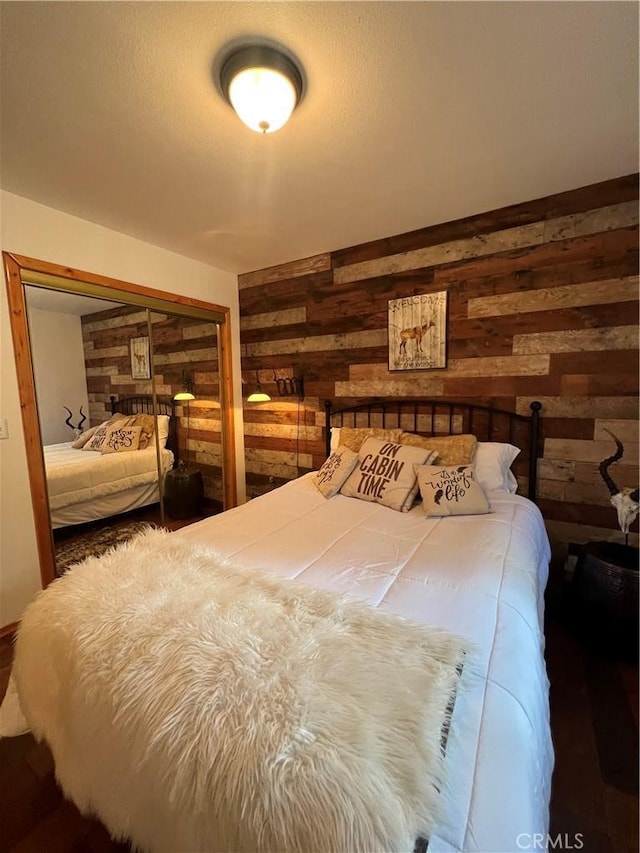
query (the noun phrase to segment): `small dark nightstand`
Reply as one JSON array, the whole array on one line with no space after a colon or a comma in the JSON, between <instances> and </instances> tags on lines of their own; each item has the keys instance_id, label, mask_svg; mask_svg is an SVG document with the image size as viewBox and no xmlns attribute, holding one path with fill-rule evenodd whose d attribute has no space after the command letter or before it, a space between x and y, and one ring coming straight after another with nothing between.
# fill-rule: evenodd
<instances>
[{"instance_id":1,"label":"small dark nightstand","mask_svg":"<svg viewBox=\"0 0 640 853\"><path fill-rule=\"evenodd\" d=\"M576 624L585 639L597 643L598 647L626 658L638 656L638 628L639 552L637 548L607 541L585 543L580 552L571 588L572 607Z\"/></svg>"},{"instance_id":2,"label":"small dark nightstand","mask_svg":"<svg viewBox=\"0 0 640 853\"><path fill-rule=\"evenodd\" d=\"M202 472L194 466L179 466L166 473L164 484L164 503L166 511L171 518L178 519L191 518L200 515L204 494Z\"/></svg>"}]
</instances>

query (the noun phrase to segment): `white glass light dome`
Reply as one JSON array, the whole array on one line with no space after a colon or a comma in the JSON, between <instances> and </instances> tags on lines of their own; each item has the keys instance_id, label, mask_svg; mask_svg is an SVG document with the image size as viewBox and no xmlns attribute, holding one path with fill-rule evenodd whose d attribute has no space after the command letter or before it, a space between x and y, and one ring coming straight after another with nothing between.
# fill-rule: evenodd
<instances>
[{"instance_id":1,"label":"white glass light dome","mask_svg":"<svg viewBox=\"0 0 640 853\"><path fill-rule=\"evenodd\" d=\"M278 71L261 67L246 69L238 73L231 82L229 89L229 98L238 115L246 125L257 132L268 133L278 130L287 122L296 104L296 93L291 81Z\"/></svg>"},{"instance_id":2,"label":"white glass light dome","mask_svg":"<svg viewBox=\"0 0 640 853\"><path fill-rule=\"evenodd\" d=\"M296 64L281 52L270 46L248 46L236 50L227 57L221 69L220 80L223 92L243 122L257 133L271 133L281 128L288 120L302 95L302 76Z\"/></svg>"}]
</instances>

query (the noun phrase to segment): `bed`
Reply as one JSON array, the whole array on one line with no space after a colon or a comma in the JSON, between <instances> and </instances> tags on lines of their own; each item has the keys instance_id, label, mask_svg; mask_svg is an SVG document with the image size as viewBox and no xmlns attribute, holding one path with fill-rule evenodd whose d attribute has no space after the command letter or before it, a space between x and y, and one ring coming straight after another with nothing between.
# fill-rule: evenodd
<instances>
[{"instance_id":1,"label":"bed","mask_svg":"<svg viewBox=\"0 0 640 853\"><path fill-rule=\"evenodd\" d=\"M74 449L71 442L45 446L43 450L52 528L56 529L106 518L159 502L158 460L163 474L173 467L176 447L174 408L172 399L159 399L158 403L161 443L167 441L161 448L159 461L154 442L145 448L134 452L105 454ZM132 415L153 413L153 400L151 396L140 395L117 400L114 396L110 398L112 414Z\"/></svg>"},{"instance_id":2,"label":"bed","mask_svg":"<svg viewBox=\"0 0 640 853\"><path fill-rule=\"evenodd\" d=\"M544 597L550 550L541 514L531 499L515 493L517 484L534 498L540 405L532 404L531 417L470 405L411 401L380 401L335 412L327 405L327 443L348 421L356 428L402 428L422 435L466 432L470 427L483 443L501 445L514 440L522 450L514 467L519 481L507 480L486 492L491 512L453 517L426 517L419 502L403 513L377 503L337 494L325 499L310 473L240 507L181 529L171 541L213 557L236 578L259 571L267 578L303 584L305 588L343 594L373 611L450 632L468 642L468 659L462 668L463 686L452 699L451 713L441 731L445 775L438 785L439 814L427 840L429 851L509 851L525 849L547 837L551 775L553 766L543 632ZM144 848L144 831L137 836L107 809L106 815L83 789L80 806L99 815L119 836L134 835ZM198 618L183 610L179 636L197 630ZM82 722L74 734L85 745L81 762L90 760L85 750L91 747ZM87 785L93 791L103 770L97 758ZM49 739L31 697L31 720L37 719L35 730ZM74 627L71 635L60 648L78 648ZM124 794L128 816L136 790ZM177 583L174 565L164 584ZM123 634L119 605L116 635ZM164 827L167 838L173 830L173 820ZM162 809L155 809L155 821L162 821ZM30 692L25 675L23 700ZM147 847L167 850L160 841ZM33 655L34 667L45 666Z\"/></svg>"}]
</instances>

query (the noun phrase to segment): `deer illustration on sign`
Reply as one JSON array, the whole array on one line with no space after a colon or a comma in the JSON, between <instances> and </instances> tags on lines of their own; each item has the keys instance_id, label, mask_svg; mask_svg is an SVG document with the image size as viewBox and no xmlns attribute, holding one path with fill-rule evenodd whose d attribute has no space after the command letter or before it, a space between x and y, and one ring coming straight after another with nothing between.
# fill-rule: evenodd
<instances>
[{"instance_id":1,"label":"deer illustration on sign","mask_svg":"<svg viewBox=\"0 0 640 853\"><path fill-rule=\"evenodd\" d=\"M407 341L415 339L417 352L422 352L422 340L428 331L435 326L434 320L429 320L420 325L404 329L400 331L400 341L399 352L406 354Z\"/></svg>"}]
</instances>

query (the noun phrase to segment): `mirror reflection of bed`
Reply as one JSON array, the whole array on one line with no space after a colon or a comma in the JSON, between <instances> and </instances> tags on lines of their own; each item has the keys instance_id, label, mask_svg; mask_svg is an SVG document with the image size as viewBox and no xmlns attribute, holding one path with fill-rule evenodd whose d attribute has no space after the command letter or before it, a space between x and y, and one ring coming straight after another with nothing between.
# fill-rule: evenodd
<instances>
[{"instance_id":1,"label":"mirror reflection of bed","mask_svg":"<svg viewBox=\"0 0 640 853\"><path fill-rule=\"evenodd\" d=\"M190 470L203 479L196 462L210 462L200 450L202 411L214 413L220 408L215 398L216 350L211 347L211 331L187 318L149 312L140 307L37 287L25 286L33 367L46 472L51 524L58 576L72 563L127 540L150 524L174 529L221 510L221 483L209 476L207 497L190 506L190 518L174 510L175 517L165 511L163 496L165 475L173 469ZM178 356L174 344L177 333L191 335L195 346ZM148 364L133 363L132 338L148 351ZM173 395L181 390L186 377L194 392L193 401L174 401ZM152 372L155 376L157 423L154 417ZM192 442L187 434L190 425L195 438ZM215 323L209 325L215 342Z\"/></svg>"}]
</instances>

